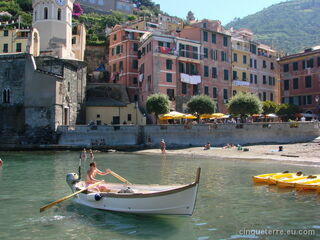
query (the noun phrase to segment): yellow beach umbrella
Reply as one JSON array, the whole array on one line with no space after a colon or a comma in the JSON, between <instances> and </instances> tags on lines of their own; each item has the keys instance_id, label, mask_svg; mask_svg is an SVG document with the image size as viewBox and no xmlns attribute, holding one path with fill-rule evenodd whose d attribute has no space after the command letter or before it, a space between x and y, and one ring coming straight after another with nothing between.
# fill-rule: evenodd
<instances>
[{"instance_id":1,"label":"yellow beach umbrella","mask_svg":"<svg viewBox=\"0 0 320 240\"><path fill-rule=\"evenodd\" d=\"M183 118L186 119L197 119L197 117L191 114L185 114Z\"/></svg>"},{"instance_id":2,"label":"yellow beach umbrella","mask_svg":"<svg viewBox=\"0 0 320 240\"><path fill-rule=\"evenodd\" d=\"M221 113L213 113L212 115L211 113L211 118L224 118L225 116L225 114Z\"/></svg>"},{"instance_id":3,"label":"yellow beach umbrella","mask_svg":"<svg viewBox=\"0 0 320 240\"><path fill-rule=\"evenodd\" d=\"M180 119L184 117L185 114L179 112L173 111L171 112L170 112L161 116L160 115L160 120L176 119Z\"/></svg>"},{"instance_id":4,"label":"yellow beach umbrella","mask_svg":"<svg viewBox=\"0 0 320 240\"><path fill-rule=\"evenodd\" d=\"M212 114L203 114L199 117L202 119L208 119L212 117Z\"/></svg>"}]
</instances>

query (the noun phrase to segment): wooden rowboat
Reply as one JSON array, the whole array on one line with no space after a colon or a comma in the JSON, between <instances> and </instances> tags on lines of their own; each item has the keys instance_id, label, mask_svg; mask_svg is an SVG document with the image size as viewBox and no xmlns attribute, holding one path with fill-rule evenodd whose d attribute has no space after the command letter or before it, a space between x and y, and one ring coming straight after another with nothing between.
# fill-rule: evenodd
<instances>
[{"instance_id":1,"label":"wooden rowboat","mask_svg":"<svg viewBox=\"0 0 320 240\"><path fill-rule=\"evenodd\" d=\"M119 183L105 183L99 184L98 188L91 188L76 195L74 201L78 203L92 208L110 211L140 214L154 214L177 215L192 215L195 207L197 192L199 184L201 168L198 168L194 183L181 185L142 185L134 184L130 185ZM77 180L77 174L73 173L67 174L67 181L73 192L78 191L87 187L86 182ZM104 192L99 190L104 188L109 189Z\"/></svg>"}]
</instances>

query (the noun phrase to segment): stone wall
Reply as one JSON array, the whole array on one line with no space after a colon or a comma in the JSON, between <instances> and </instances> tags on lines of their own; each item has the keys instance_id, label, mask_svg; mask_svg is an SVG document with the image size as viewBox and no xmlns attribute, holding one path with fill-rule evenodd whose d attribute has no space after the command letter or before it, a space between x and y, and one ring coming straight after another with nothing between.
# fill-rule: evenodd
<instances>
[{"instance_id":1,"label":"stone wall","mask_svg":"<svg viewBox=\"0 0 320 240\"><path fill-rule=\"evenodd\" d=\"M152 146L159 146L159 142L163 137L169 147L197 146L202 146L208 142L215 146L221 146L229 143L245 145L245 144L276 143L303 142L310 141L320 136L319 123L305 122L297 123L264 123L242 124L220 124L187 126L183 125L163 125L131 126L127 125L115 126L77 126L71 129L63 126L59 127L58 131L61 135L58 144L72 146L97 146L97 145L110 147L125 146L132 146L140 144L146 144Z\"/></svg>"},{"instance_id":2,"label":"stone wall","mask_svg":"<svg viewBox=\"0 0 320 240\"><path fill-rule=\"evenodd\" d=\"M87 65L88 69L88 73L92 73L100 64L105 64L108 62L107 57L108 59L107 47L105 46L93 46L87 45L86 47L85 54L85 58L84 60Z\"/></svg>"}]
</instances>

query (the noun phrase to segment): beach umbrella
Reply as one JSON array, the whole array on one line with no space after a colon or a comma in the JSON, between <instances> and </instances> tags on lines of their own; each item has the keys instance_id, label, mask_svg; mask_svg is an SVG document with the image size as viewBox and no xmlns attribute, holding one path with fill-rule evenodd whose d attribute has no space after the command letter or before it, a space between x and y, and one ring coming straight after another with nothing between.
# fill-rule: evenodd
<instances>
[{"instance_id":1,"label":"beach umbrella","mask_svg":"<svg viewBox=\"0 0 320 240\"><path fill-rule=\"evenodd\" d=\"M185 114L179 112L173 111L171 112L170 112L159 117L161 118L158 119L162 120L175 119L179 119L183 118Z\"/></svg>"},{"instance_id":2,"label":"beach umbrella","mask_svg":"<svg viewBox=\"0 0 320 240\"><path fill-rule=\"evenodd\" d=\"M211 118L225 118L226 115L222 113L213 113L212 115L211 113Z\"/></svg>"},{"instance_id":3,"label":"beach umbrella","mask_svg":"<svg viewBox=\"0 0 320 240\"><path fill-rule=\"evenodd\" d=\"M186 119L197 119L197 117L191 114L185 114L183 118Z\"/></svg>"},{"instance_id":4,"label":"beach umbrella","mask_svg":"<svg viewBox=\"0 0 320 240\"><path fill-rule=\"evenodd\" d=\"M212 116L212 114L202 114L201 116L200 114L200 119L210 119Z\"/></svg>"},{"instance_id":5,"label":"beach umbrella","mask_svg":"<svg viewBox=\"0 0 320 240\"><path fill-rule=\"evenodd\" d=\"M273 118L279 117L275 114L271 113L272 114L267 114L266 117Z\"/></svg>"}]
</instances>

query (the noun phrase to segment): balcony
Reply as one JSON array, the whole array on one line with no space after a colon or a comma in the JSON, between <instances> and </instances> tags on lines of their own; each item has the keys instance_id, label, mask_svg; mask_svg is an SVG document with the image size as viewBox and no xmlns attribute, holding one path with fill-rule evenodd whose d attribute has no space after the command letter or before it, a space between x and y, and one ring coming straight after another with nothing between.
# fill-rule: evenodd
<instances>
[{"instance_id":1,"label":"balcony","mask_svg":"<svg viewBox=\"0 0 320 240\"><path fill-rule=\"evenodd\" d=\"M154 52L157 53L163 54L176 56L178 55L175 50L174 48L170 48L161 46L159 46L155 48Z\"/></svg>"},{"instance_id":2,"label":"balcony","mask_svg":"<svg viewBox=\"0 0 320 240\"><path fill-rule=\"evenodd\" d=\"M240 45L234 44L232 46L233 49L244 51L246 52L250 52L250 49L246 47Z\"/></svg>"},{"instance_id":3,"label":"balcony","mask_svg":"<svg viewBox=\"0 0 320 240\"><path fill-rule=\"evenodd\" d=\"M178 53L178 57L183 57L196 60L200 60L204 57L202 55L197 52L191 51L180 49Z\"/></svg>"},{"instance_id":4,"label":"balcony","mask_svg":"<svg viewBox=\"0 0 320 240\"><path fill-rule=\"evenodd\" d=\"M232 82L232 86L250 86L250 83L245 81L237 80L233 80Z\"/></svg>"}]
</instances>

